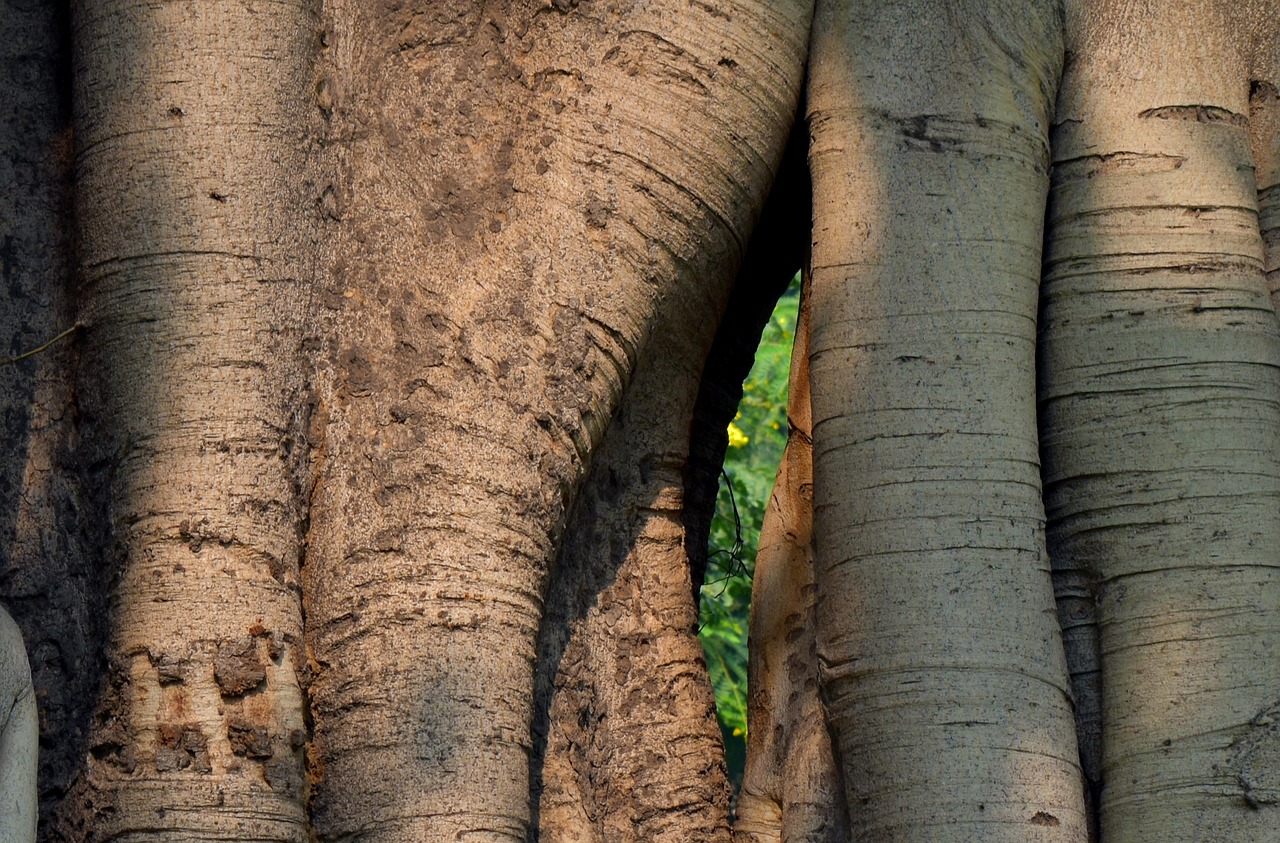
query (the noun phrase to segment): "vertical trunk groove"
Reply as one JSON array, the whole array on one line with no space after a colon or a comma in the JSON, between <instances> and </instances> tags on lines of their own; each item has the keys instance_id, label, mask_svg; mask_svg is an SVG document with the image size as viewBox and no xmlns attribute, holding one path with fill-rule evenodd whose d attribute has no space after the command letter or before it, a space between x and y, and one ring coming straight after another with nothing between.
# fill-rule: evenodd
<instances>
[{"instance_id":1,"label":"vertical trunk groove","mask_svg":"<svg viewBox=\"0 0 1280 843\"><path fill-rule=\"evenodd\" d=\"M804 119L797 119L794 124L774 183L751 239L703 369L690 437L690 455L685 480L686 551L692 565L694 594L700 594L707 564L708 543L728 447L727 427L736 414L743 395L743 384L752 369L760 340L781 295L804 264L811 232L811 193L808 165L809 130Z\"/></svg>"},{"instance_id":2,"label":"vertical trunk groove","mask_svg":"<svg viewBox=\"0 0 1280 843\"><path fill-rule=\"evenodd\" d=\"M295 424L302 391L298 347L310 268L301 183L307 159L316 22L309 2L204 3L191 0L73 3L76 166L84 352L77 393L92 440L88 461L110 535L102 584L110 584L112 624L106 648L109 678L71 818L85 840L241 839L306 841L302 745L306 736L297 671L303 666L299 582L301 502L297 494Z\"/></svg>"},{"instance_id":3,"label":"vertical trunk groove","mask_svg":"<svg viewBox=\"0 0 1280 843\"><path fill-rule=\"evenodd\" d=\"M1249 124L1258 200L1259 219L1264 248L1264 266L1274 306L1280 299L1280 6L1267 0L1244 0L1231 5L1236 47L1246 53L1250 83Z\"/></svg>"},{"instance_id":4,"label":"vertical trunk groove","mask_svg":"<svg viewBox=\"0 0 1280 843\"><path fill-rule=\"evenodd\" d=\"M1101 840L1252 841L1276 838L1280 787L1273 761L1279 744L1274 726L1280 671L1274 652L1280 622L1280 337L1265 278L1249 127L1250 61L1231 16L1240 10L1233 3L1153 4L1141 7L1081 1L1069 5L1067 47L1072 56L1059 96L1042 304L1040 412L1051 550L1062 567L1087 572L1096 585L1102 711Z\"/></svg>"},{"instance_id":5,"label":"vertical trunk groove","mask_svg":"<svg viewBox=\"0 0 1280 843\"><path fill-rule=\"evenodd\" d=\"M83 514L86 508L71 466L76 445L74 400L67 373L75 358L76 334L71 300L72 242L70 52L67 11L60 3L0 3L0 166L0 346L0 412L5 446L0 455L0 591L24 636L46 741L40 756L41 811L46 829L52 825L53 812L87 751L86 732L100 677L96 647L102 605L89 578L94 541ZM58 336L60 340L37 353L24 356Z\"/></svg>"},{"instance_id":6,"label":"vertical trunk groove","mask_svg":"<svg viewBox=\"0 0 1280 843\"><path fill-rule=\"evenodd\" d=\"M819 662L856 841L1081 841L1087 832L1063 645L1054 616L1038 471L1034 378L1035 326L1044 200L1048 186L1048 123L1062 59L1060 6L1052 2L908 2L832 2L818 5L809 90L815 215L810 351Z\"/></svg>"}]
</instances>

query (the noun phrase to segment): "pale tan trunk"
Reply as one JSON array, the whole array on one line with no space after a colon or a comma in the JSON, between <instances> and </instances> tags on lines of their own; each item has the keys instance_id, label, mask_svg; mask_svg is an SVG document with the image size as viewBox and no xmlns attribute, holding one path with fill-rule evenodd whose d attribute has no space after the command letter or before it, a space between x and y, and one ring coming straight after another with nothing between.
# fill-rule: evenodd
<instances>
[{"instance_id":1,"label":"pale tan trunk","mask_svg":"<svg viewBox=\"0 0 1280 843\"><path fill-rule=\"evenodd\" d=\"M318 104L329 121L335 177L315 189L331 222L321 258L328 274L318 329L323 335L312 515L304 577L309 641L316 671L310 694L317 730L313 754L316 832L322 839L401 840L523 840L531 833L529 765L535 651L548 569L577 484L651 335L660 300L670 296L715 301L720 280L731 276L781 153L799 87L808 17L805 3L653 4L571 3L406 4L390 10L345 0L329 6Z\"/></svg>"},{"instance_id":2,"label":"pale tan trunk","mask_svg":"<svg viewBox=\"0 0 1280 843\"><path fill-rule=\"evenodd\" d=\"M818 656L851 816L852 839L871 841L1082 841L1086 823L1068 683L1044 544L1034 398L1035 323L1043 205L1048 186L1048 125L1062 57L1060 9L1053 2L822 3L815 18L809 95L815 209L810 366L813 416Z\"/></svg>"},{"instance_id":3,"label":"pale tan trunk","mask_svg":"<svg viewBox=\"0 0 1280 843\"><path fill-rule=\"evenodd\" d=\"M1280 834L1280 780L1275 769L1280 670L1273 648L1280 631L1280 509L1280 337L1265 281L1248 117L1252 58L1231 15L1250 11L1234 3L1135 4L1069 3L1067 38L1071 61L1059 97L1043 294L1041 412L1046 501L1058 565L1088 572L1096 582L1101 666L1102 733L1100 822L1102 841L1261 841ZM1275 44L1274 10L1262 37ZM1255 149L1267 146L1255 131Z\"/></svg>"},{"instance_id":4,"label":"pale tan trunk","mask_svg":"<svg viewBox=\"0 0 1280 843\"><path fill-rule=\"evenodd\" d=\"M78 398L92 437L87 461L111 536L100 587L111 587L112 626L106 652L110 671L87 765L68 813L86 840L307 840L302 749L307 737L296 671L304 664L298 569L301 508L294 475L301 367L297 364L308 264L302 177L306 160L316 22L306 2L76 2L74 6L76 168L84 348Z\"/></svg>"},{"instance_id":5,"label":"pale tan trunk","mask_svg":"<svg viewBox=\"0 0 1280 843\"><path fill-rule=\"evenodd\" d=\"M789 436L762 527L754 570L750 634L748 755L734 830L736 843L844 843L848 838L847 810L824 707L819 697L815 634L815 588L813 571L812 450L808 358L808 297L802 301L793 352L788 395Z\"/></svg>"}]
</instances>

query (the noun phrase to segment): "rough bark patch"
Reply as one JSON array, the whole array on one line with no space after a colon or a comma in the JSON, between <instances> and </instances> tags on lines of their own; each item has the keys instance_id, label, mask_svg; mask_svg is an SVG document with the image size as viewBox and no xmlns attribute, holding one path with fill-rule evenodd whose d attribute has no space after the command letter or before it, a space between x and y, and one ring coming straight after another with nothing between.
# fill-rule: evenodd
<instances>
[{"instance_id":1,"label":"rough bark patch","mask_svg":"<svg viewBox=\"0 0 1280 843\"><path fill-rule=\"evenodd\" d=\"M200 773L210 773L212 769L208 752L208 738L196 724L183 724L163 723L158 726L158 743L155 755L155 764L157 772L164 772L191 768Z\"/></svg>"},{"instance_id":2,"label":"rough bark patch","mask_svg":"<svg viewBox=\"0 0 1280 843\"><path fill-rule=\"evenodd\" d=\"M232 752L239 756L260 759L270 758L274 755L268 730L241 718L231 717L228 721L228 739Z\"/></svg>"},{"instance_id":3,"label":"rough bark patch","mask_svg":"<svg viewBox=\"0 0 1280 843\"><path fill-rule=\"evenodd\" d=\"M1202 123L1225 122L1238 126L1248 128L1248 117L1217 106L1205 105L1177 105L1153 108L1140 111L1138 117L1143 118L1182 120Z\"/></svg>"},{"instance_id":4,"label":"rough bark patch","mask_svg":"<svg viewBox=\"0 0 1280 843\"><path fill-rule=\"evenodd\" d=\"M250 636L239 639L224 642L220 645L215 661L215 678L223 696L230 697L241 696L262 684L266 678L265 667L259 659L256 642Z\"/></svg>"}]
</instances>

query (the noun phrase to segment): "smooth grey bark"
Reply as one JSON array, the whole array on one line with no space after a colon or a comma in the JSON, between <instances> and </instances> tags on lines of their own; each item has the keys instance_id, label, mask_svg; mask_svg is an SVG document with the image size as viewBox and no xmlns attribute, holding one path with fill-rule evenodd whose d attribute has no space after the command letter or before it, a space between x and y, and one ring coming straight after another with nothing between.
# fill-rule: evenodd
<instances>
[{"instance_id":1,"label":"smooth grey bark","mask_svg":"<svg viewBox=\"0 0 1280 843\"><path fill-rule=\"evenodd\" d=\"M9 614L0 606L0 840L4 843L35 843L37 827L37 764L39 731L36 700L24 643L20 630Z\"/></svg>"},{"instance_id":2,"label":"smooth grey bark","mask_svg":"<svg viewBox=\"0 0 1280 843\"><path fill-rule=\"evenodd\" d=\"M1084 750L1101 750L1086 765L1100 780L1100 840L1249 841L1274 838L1280 831L1280 785L1275 775L1278 668L1273 649L1280 625L1280 367L1280 328L1269 296L1253 149L1266 150L1265 121L1250 127L1250 89L1259 69L1248 48L1255 32L1275 43L1275 5L1220 3L1124 6L1102 2L1068 3L1067 46L1072 55L1059 95L1042 299L1040 407L1046 500L1055 565L1086 578L1097 609L1101 734L1081 742Z\"/></svg>"},{"instance_id":3,"label":"smooth grey bark","mask_svg":"<svg viewBox=\"0 0 1280 843\"><path fill-rule=\"evenodd\" d=\"M853 839L872 841L1079 841L1085 837L1085 811L1066 666L1054 613L1039 482L1034 394L1035 321L1044 201L1048 188L1049 124L1062 58L1061 6L1056 2L935 3L820 2L815 19L808 94L814 198L810 370L812 396L818 651L822 686L843 774Z\"/></svg>"}]
</instances>

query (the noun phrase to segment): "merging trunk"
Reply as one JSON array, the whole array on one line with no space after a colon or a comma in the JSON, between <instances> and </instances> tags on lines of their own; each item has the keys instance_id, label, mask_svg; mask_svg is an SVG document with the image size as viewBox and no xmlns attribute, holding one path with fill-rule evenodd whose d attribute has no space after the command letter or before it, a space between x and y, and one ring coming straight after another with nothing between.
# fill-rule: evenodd
<instances>
[{"instance_id":1,"label":"merging trunk","mask_svg":"<svg viewBox=\"0 0 1280 843\"><path fill-rule=\"evenodd\" d=\"M316 188L330 218L321 264L328 268L317 333L321 359L316 404L315 475L304 582L309 642L316 674L309 690L317 732L312 757L316 832L322 839L437 840L471 835L522 842L531 833L529 765L538 637L549 570L574 493L670 298L697 313L716 314L780 157L798 93L808 21L805 3L743 2L728 8L671 1L638 6L622 3L370 4L336 1L328 11L319 95L328 120L335 176ZM652 550L661 568L618 573L615 611L642 636L652 623L635 586L653 576L667 590L683 565L666 432L657 439L658 476L646 479L644 506L656 509L627 519L641 546L632 569ZM628 800L590 793L603 818L591 833L615 832L631 810ZM552 736L546 774L556 787L579 787L559 765L560 737ZM543 812L558 834L589 833L556 812L554 791L543 796ZM687 628L635 666L688 649ZM606 638L600 659L618 665L628 659ZM686 703L704 706L694 682ZM661 619L680 631L688 616ZM640 795L651 806L670 796Z\"/></svg>"},{"instance_id":2,"label":"merging trunk","mask_svg":"<svg viewBox=\"0 0 1280 843\"><path fill-rule=\"evenodd\" d=\"M620 409L593 461L552 575L539 652L538 736L544 765L534 783L538 806L538 839L549 843L728 842L728 794L720 735L697 630L697 610L685 548L683 472L688 458L689 433L699 378L716 319L705 298L673 294L663 305L657 329ZM724 277L712 281L726 294Z\"/></svg>"},{"instance_id":3,"label":"merging trunk","mask_svg":"<svg viewBox=\"0 0 1280 843\"><path fill-rule=\"evenodd\" d=\"M317 28L308 3L108 2L74 4L76 171L84 345L77 395L90 439L85 459L109 534L100 586L110 584L112 621L106 650L109 674L87 764L61 834L76 840L253 839L307 841L303 756L306 733L297 672L304 666L299 581L301 505L293 466L301 452L295 430L301 392L300 329L306 301L307 237L303 183L312 108L307 100Z\"/></svg>"},{"instance_id":4,"label":"merging trunk","mask_svg":"<svg viewBox=\"0 0 1280 843\"><path fill-rule=\"evenodd\" d=\"M809 94L815 215L810 366L813 418L818 658L845 785L853 839L881 841L1077 841L1085 838L1085 816L1069 689L1044 545L1034 400L1035 323L1044 199L1048 186L1048 122L1062 58L1060 9L1054 2L903 3L828 2L815 17Z\"/></svg>"},{"instance_id":5,"label":"merging trunk","mask_svg":"<svg viewBox=\"0 0 1280 843\"><path fill-rule=\"evenodd\" d=\"M779 159L799 94L811 7L806 3L487 3L447 9L431 3L285 3L111 2L74 4L76 171L81 274L78 390L84 445L59 427L58 349L8 371L26 376L49 360L49 398L27 380L2 397L11 413L32 409L29 450L0 466L30 510L57 451L73 447L89 488L51 490L71 514L20 511L8 542L11 594L61 576L67 593L18 617L28 625L63 608L71 626L54 651L35 626L36 671L81 669L82 679L56 682L49 714L83 724L86 700L101 699L86 762L50 836L68 839L432 840L464 835L523 840L531 833L529 770L536 648L547 577L577 487L639 360L656 360L630 410L640 416L666 414L660 394L680 404L652 434L624 424L605 462L624 463L628 443L644 443L654 461L610 523L626 523L637 543L605 596L635 629L584 628L586 653L617 668L631 658L635 675L598 692L606 707L623 708L649 668L681 687L685 706L657 736L682 759L666 772L626 767L652 784L632 800L592 797L608 836L649 811L670 828L637 824L643 836L726 835L722 783L705 777L716 740L695 637L679 499L697 371ZM6 110L2 142L32 169L33 203L19 191L3 195L4 268L12 297L30 296L40 307L15 308L20 352L66 328L65 266L35 260L42 246L64 257L66 133L58 113L33 111L30 126ZM40 524L79 526L81 496L85 523L102 524L104 558L87 589L88 564L74 552L48 562ZM14 59L51 103L59 51L23 41ZM95 694L93 587L110 595L106 688ZM84 745L63 734L51 758L83 758ZM631 732L592 736L614 758ZM10 5L1 9L7 32L28 33ZM668 686L642 689L656 712ZM569 701L578 691L565 676L553 690ZM7 64L4 91L24 96ZM693 819L663 815L674 799ZM42 8L28 29L57 21ZM654 635L652 653L632 639ZM682 776L702 788L669 787Z\"/></svg>"},{"instance_id":6,"label":"merging trunk","mask_svg":"<svg viewBox=\"0 0 1280 843\"><path fill-rule=\"evenodd\" d=\"M733 416L763 328L779 296L801 262L808 230L807 131L793 131L772 190L730 293L723 274L709 275L701 288L712 297L678 289L662 303L654 335L590 468L551 574L538 651L532 775L538 836L542 841L724 841L728 836L723 750L696 629L699 588L705 566L706 545L726 443L725 427ZM718 321L717 307L728 291L729 301Z\"/></svg>"},{"instance_id":7,"label":"merging trunk","mask_svg":"<svg viewBox=\"0 0 1280 843\"><path fill-rule=\"evenodd\" d=\"M1275 554L1280 535L1280 340L1266 282L1257 208L1269 219L1274 162L1258 160L1262 182L1255 186L1249 126L1250 51L1238 41L1249 30L1232 21L1236 3L1153 4L1139 8L1100 2L1072 3L1067 46L1074 59L1064 76L1054 138L1054 173L1043 291L1041 414L1046 500L1055 565L1096 588L1101 674L1101 759L1086 762L1102 776L1100 819L1102 840L1253 841L1275 838L1280 787L1275 768L1280 668L1273 651L1280 632L1280 577ZM1254 148L1264 160L1275 144L1266 91L1255 83ZM1275 49L1274 10L1259 42Z\"/></svg>"},{"instance_id":8,"label":"merging trunk","mask_svg":"<svg viewBox=\"0 0 1280 843\"><path fill-rule=\"evenodd\" d=\"M843 843L849 838L845 797L818 688L818 666L815 644L815 589L813 569L812 450L808 358L808 296L802 301L791 366L788 402L789 437L762 527L754 573L751 629L749 737L747 763L734 831L737 843Z\"/></svg>"}]
</instances>

